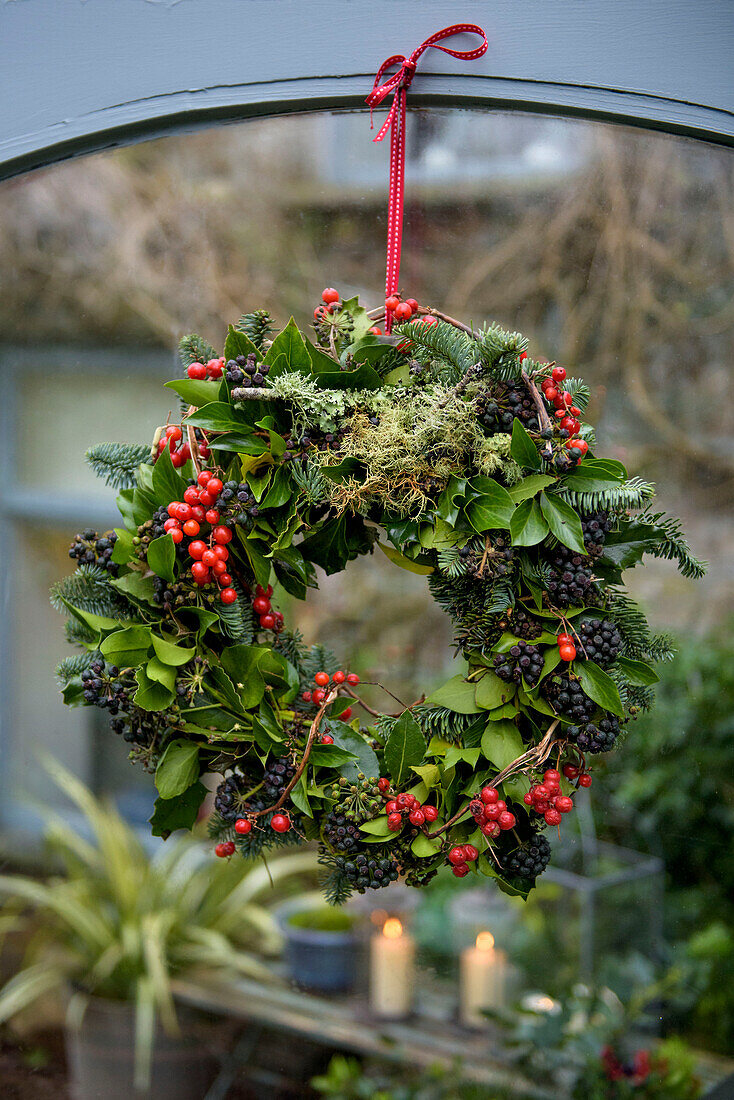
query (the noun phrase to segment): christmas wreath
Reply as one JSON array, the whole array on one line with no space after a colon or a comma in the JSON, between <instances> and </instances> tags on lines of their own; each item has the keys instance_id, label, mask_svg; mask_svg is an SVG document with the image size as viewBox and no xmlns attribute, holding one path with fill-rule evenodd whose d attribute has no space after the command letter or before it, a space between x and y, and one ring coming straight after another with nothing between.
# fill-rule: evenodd
<instances>
[{"instance_id":1,"label":"christmas wreath","mask_svg":"<svg viewBox=\"0 0 734 1100\"><path fill-rule=\"evenodd\" d=\"M629 719L651 705L656 663L672 656L669 638L654 634L623 586L622 573L647 555L675 559L686 577L703 575L675 520L652 509L653 485L628 475L620 462L596 457L594 430L584 419L590 390L561 367L528 358L525 338L495 326L471 327L395 295L385 303L393 332L383 335L385 308L370 312L328 288L315 312L314 339L305 338L293 320L276 336L268 312L247 314L227 333L222 356L196 335L181 341L184 376L166 384L182 399L181 416L157 431L152 447L104 444L87 455L94 471L117 489L122 525L101 537L91 529L77 535L69 551L77 570L51 590L54 604L69 615L66 636L82 650L58 666L66 704L103 707L135 760L154 773L158 796L150 825L158 837L194 825L207 791L206 776L217 776L210 828L218 856L253 855L275 845L317 842L327 896L333 903L399 878L420 887L448 862L457 878L476 871L524 896L550 860L544 829L561 825L578 788L591 785L590 761L614 747ZM319 644L307 647L276 607L281 590L301 599L317 584L316 566L333 575L376 547L398 566L426 576L430 593L452 618L461 671L425 699L381 714L360 700L360 679Z\"/></svg>"}]
</instances>

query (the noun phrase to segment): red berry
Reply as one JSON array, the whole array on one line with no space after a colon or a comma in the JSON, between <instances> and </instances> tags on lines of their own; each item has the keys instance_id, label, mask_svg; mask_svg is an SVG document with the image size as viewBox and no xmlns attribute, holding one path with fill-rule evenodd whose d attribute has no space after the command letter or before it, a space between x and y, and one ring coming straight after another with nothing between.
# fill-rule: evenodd
<instances>
[{"instance_id":1,"label":"red berry","mask_svg":"<svg viewBox=\"0 0 734 1100\"><path fill-rule=\"evenodd\" d=\"M208 492L208 489L201 489L199 497L199 503L206 509L213 505L215 498L212 494Z\"/></svg>"},{"instance_id":2,"label":"red berry","mask_svg":"<svg viewBox=\"0 0 734 1100\"><path fill-rule=\"evenodd\" d=\"M203 553L201 559L202 563L208 568L211 568L217 564L219 560L212 550L208 549Z\"/></svg>"},{"instance_id":3,"label":"red berry","mask_svg":"<svg viewBox=\"0 0 734 1100\"><path fill-rule=\"evenodd\" d=\"M378 780L378 790L382 793L387 792L390 788L390 781L387 777L383 777Z\"/></svg>"},{"instance_id":4,"label":"red berry","mask_svg":"<svg viewBox=\"0 0 734 1100\"><path fill-rule=\"evenodd\" d=\"M188 549L189 555L194 559L198 560L202 559L203 555L208 549L205 543L201 540L195 540L190 543Z\"/></svg>"},{"instance_id":5,"label":"red berry","mask_svg":"<svg viewBox=\"0 0 734 1100\"><path fill-rule=\"evenodd\" d=\"M569 408L573 403L573 398L570 393L564 392L562 396L564 404Z\"/></svg>"},{"instance_id":6,"label":"red berry","mask_svg":"<svg viewBox=\"0 0 734 1100\"><path fill-rule=\"evenodd\" d=\"M481 799L484 804L493 804L498 803L499 795L495 788L485 787L481 791Z\"/></svg>"},{"instance_id":7,"label":"red berry","mask_svg":"<svg viewBox=\"0 0 734 1100\"><path fill-rule=\"evenodd\" d=\"M484 804L481 799L475 798L469 802L469 810L475 818L481 817L484 812Z\"/></svg>"},{"instance_id":8,"label":"red berry","mask_svg":"<svg viewBox=\"0 0 734 1100\"><path fill-rule=\"evenodd\" d=\"M453 873L456 877L463 878L469 873L469 869L466 863L460 863L452 866Z\"/></svg>"},{"instance_id":9,"label":"red berry","mask_svg":"<svg viewBox=\"0 0 734 1100\"><path fill-rule=\"evenodd\" d=\"M385 299L385 309L389 311L395 311L397 307L400 303L400 298L396 295L391 295Z\"/></svg>"},{"instance_id":10,"label":"red berry","mask_svg":"<svg viewBox=\"0 0 734 1100\"><path fill-rule=\"evenodd\" d=\"M573 800L569 797L561 795L555 799L555 808L562 814L571 812L573 808Z\"/></svg>"},{"instance_id":11,"label":"red berry","mask_svg":"<svg viewBox=\"0 0 734 1100\"><path fill-rule=\"evenodd\" d=\"M563 774L567 779L572 780L578 777L579 773L578 767L572 764L565 764L563 767Z\"/></svg>"},{"instance_id":12,"label":"red berry","mask_svg":"<svg viewBox=\"0 0 734 1100\"><path fill-rule=\"evenodd\" d=\"M329 288L325 288L322 293L322 299L325 303L330 304L337 302L340 298L339 292L335 288L331 287Z\"/></svg>"},{"instance_id":13,"label":"red berry","mask_svg":"<svg viewBox=\"0 0 734 1100\"><path fill-rule=\"evenodd\" d=\"M226 562L229 556L229 552L225 546L220 545L216 545L212 547L213 551L221 561Z\"/></svg>"},{"instance_id":14,"label":"red berry","mask_svg":"<svg viewBox=\"0 0 734 1100\"><path fill-rule=\"evenodd\" d=\"M205 522L205 516L206 514L204 508L199 505L194 505L192 508L192 519L196 520L200 524Z\"/></svg>"},{"instance_id":15,"label":"red berry","mask_svg":"<svg viewBox=\"0 0 734 1100\"><path fill-rule=\"evenodd\" d=\"M229 587L223 589L220 594L221 601L226 605L234 603L237 599L237 593L233 588Z\"/></svg>"},{"instance_id":16,"label":"red berry","mask_svg":"<svg viewBox=\"0 0 734 1100\"><path fill-rule=\"evenodd\" d=\"M560 772L556 769L547 769L544 774L544 780L549 780L556 781L560 780Z\"/></svg>"},{"instance_id":17,"label":"red berry","mask_svg":"<svg viewBox=\"0 0 734 1100\"><path fill-rule=\"evenodd\" d=\"M334 738L329 734L323 734L321 737L321 744L334 744Z\"/></svg>"},{"instance_id":18,"label":"red berry","mask_svg":"<svg viewBox=\"0 0 734 1100\"><path fill-rule=\"evenodd\" d=\"M314 319L318 321L322 320L326 317L328 312L325 306L321 305L316 307L313 312Z\"/></svg>"},{"instance_id":19,"label":"red berry","mask_svg":"<svg viewBox=\"0 0 734 1100\"><path fill-rule=\"evenodd\" d=\"M579 786L586 788L590 787L592 784L592 777L587 773L582 773L578 778L578 782Z\"/></svg>"},{"instance_id":20,"label":"red berry","mask_svg":"<svg viewBox=\"0 0 734 1100\"><path fill-rule=\"evenodd\" d=\"M183 528L184 533L189 537L193 537L199 534L200 530L200 525L196 520L190 519L184 523Z\"/></svg>"},{"instance_id":21,"label":"red berry","mask_svg":"<svg viewBox=\"0 0 734 1100\"><path fill-rule=\"evenodd\" d=\"M432 326L438 324L438 318L432 315L424 315L421 319L422 323L426 325Z\"/></svg>"},{"instance_id":22,"label":"red berry","mask_svg":"<svg viewBox=\"0 0 734 1100\"><path fill-rule=\"evenodd\" d=\"M339 716L340 720L346 722L350 720L352 715L352 707L348 706Z\"/></svg>"},{"instance_id":23,"label":"red berry","mask_svg":"<svg viewBox=\"0 0 734 1100\"><path fill-rule=\"evenodd\" d=\"M227 574L227 564L214 555L214 563L211 567L214 575L220 577Z\"/></svg>"},{"instance_id":24,"label":"red berry","mask_svg":"<svg viewBox=\"0 0 734 1100\"><path fill-rule=\"evenodd\" d=\"M544 817L547 824L551 826L556 826L560 824L562 819L561 813L552 807L545 812Z\"/></svg>"},{"instance_id":25,"label":"red berry","mask_svg":"<svg viewBox=\"0 0 734 1100\"><path fill-rule=\"evenodd\" d=\"M548 401L553 402L559 397L559 391L553 385L548 385L545 391L545 396Z\"/></svg>"},{"instance_id":26,"label":"red berry","mask_svg":"<svg viewBox=\"0 0 734 1100\"><path fill-rule=\"evenodd\" d=\"M166 435L170 441L179 441L182 437L182 430L179 426L175 425L170 425L166 430Z\"/></svg>"},{"instance_id":27,"label":"red berry","mask_svg":"<svg viewBox=\"0 0 734 1100\"><path fill-rule=\"evenodd\" d=\"M581 416L581 411L578 407L574 406L569 406L569 413L572 417L577 418Z\"/></svg>"},{"instance_id":28,"label":"red berry","mask_svg":"<svg viewBox=\"0 0 734 1100\"><path fill-rule=\"evenodd\" d=\"M211 525L217 524L220 518L219 512L215 509L210 509L205 512L205 521Z\"/></svg>"},{"instance_id":29,"label":"red berry","mask_svg":"<svg viewBox=\"0 0 734 1100\"><path fill-rule=\"evenodd\" d=\"M193 486L189 486L184 493L184 501L189 504L193 505L199 502L199 491Z\"/></svg>"},{"instance_id":30,"label":"red berry","mask_svg":"<svg viewBox=\"0 0 734 1100\"><path fill-rule=\"evenodd\" d=\"M327 694L321 689L317 689L313 691L312 696L313 703L317 706L321 706Z\"/></svg>"},{"instance_id":31,"label":"red berry","mask_svg":"<svg viewBox=\"0 0 734 1100\"><path fill-rule=\"evenodd\" d=\"M427 822L433 822L437 819L438 815L438 811L436 807L431 805L424 805L423 808L424 817Z\"/></svg>"},{"instance_id":32,"label":"red berry","mask_svg":"<svg viewBox=\"0 0 734 1100\"><path fill-rule=\"evenodd\" d=\"M257 615L262 615L268 613L271 609L271 605L270 600L263 596L257 596L253 601L253 609Z\"/></svg>"},{"instance_id":33,"label":"red berry","mask_svg":"<svg viewBox=\"0 0 734 1100\"><path fill-rule=\"evenodd\" d=\"M577 655L575 646L571 645L564 645L559 647L559 653L562 660L568 662L573 661Z\"/></svg>"},{"instance_id":34,"label":"red berry","mask_svg":"<svg viewBox=\"0 0 734 1100\"><path fill-rule=\"evenodd\" d=\"M388 815L388 828L392 831L397 831L402 828L403 819L401 813L394 812Z\"/></svg>"},{"instance_id":35,"label":"red berry","mask_svg":"<svg viewBox=\"0 0 734 1100\"><path fill-rule=\"evenodd\" d=\"M324 687L329 684L330 676L323 670L316 673L314 677L314 680L317 685Z\"/></svg>"},{"instance_id":36,"label":"red berry","mask_svg":"<svg viewBox=\"0 0 734 1100\"><path fill-rule=\"evenodd\" d=\"M345 682L346 678L346 674L340 670L334 673L332 677L333 682L337 684L341 684Z\"/></svg>"},{"instance_id":37,"label":"red berry","mask_svg":"<svg viewBox=\"0 0 734 1100\"><path fill-rule=\"evenodd\" d=\"M207 372L210 378L216 379L221 377L222 371L222 362L218 359L212 359L207 362L206 367Z\"/></svg>"},{"instance_id":38,"label":"red berry","mask_svg":"<svg viewBox=\"0 0 734 1100\"><path fill-rule=\"evenodd\" d=\"M539 784L534 788L533 793L534 800L547 800L549 793L548 789L543 784Z\"/></svg>"},{"instance_id":39,"label":"red berry","mask_svg":"<svg viewBox=\"0 0 734 1100\"><path fill-rule=\"evenodd\" d=\"M472 862L476 860L479 855L479 851L474 845L470 844L466 844L464 847L465 858L467 862Z\"/></svg>"},{"instance_id":40,"label":"red berry","mask_svg":"<svg viewBox=\"0 0 734 1100\"><path fill-rule=\"evenodd\" d=\"M359 684L360 680L359 676L354 673L348 673L346 677L346 682L351 685L355 685Z\"/></svg>"},{"instance_id":41,"label":"red berry","mask_svg":"<svg viewBox=\"0 0 734 1100\"><path fill-rule=\"evenodd\" d=\"M260 616L259 622L262 629L272 630L275 625L275 618L273 614L268 613Z\"/></svg>"},{"instance_id":42,"label":"red berry","mask_svg":"<svg viewBox=\"0 0 734 1100\"><path fill-rule=\"evenodd\" d=\"M502 812L496 804L485 805L484 812L484 821L493 821L497 820L501 812Z\"/></svg>"},{"instance_id":43,"label":"red berry","mask_svg":"<svg viewBox=\"0 0 734 1100\"><path fill-rule=\"evenodd\" d=\"M523 350L520 354L519 359L521 362L527 359L528 355L527 351Z\"/></svg>"},{"instance_id":44,"label":"red berry","mask_svg":"<svg viewBox=\"0 0 734 1100\"><path fill-rule=\"evenodd\" d=\"M223 858L231 856L235 851L235 844L231 841L218 843L214 849L216 857Z\"/></svg>"},{"instance_id":45,"label":"red berry","mask_svg":"<svg viewBox=\"0 0 734 1100\"><path fill-rule=\"evenodd\" d=\"M195 561L191 568L191 574L197 584L198 585L202 586L208 582L210 577L210 573L206 566L200 561Z\"/></svg>"},{"instance_id":46,"label":"red berry","mask_svg":"<svg viewBox=\"0 0 734 1100\"><path fill-rule=\"evenodd\" d=\"M171 453L171 462L174 468L179 468L183 466L187 460L187 455L183 454L183 449Z\"/></svg>"},{"instance_id":47,"label":"red berry","mask_svg":"<svg viewBox=\"0 0 734 1100\"><path fill-rule=\"evenodd\" d=\"M394 311L396 319L401 320L408 320L412 315L412 308L405 302L400 302L396 307Z\"/></svg>"},{"instance_id":48,"label":"red berry","mask_svg":"<svg viewBox=\"0 0 734 1100\"><path fill-rule=\"evenodd\" d=\"M465 849L464 846L456 846L451 849L448 854L448 859L451 864L455 865L460 865L465 863L466 859Z\"/></svg>"},{"instance_id":49,"label":"red berry","mask_svg":"<svg viewBox=\"0 0 734 1100\"><path fill-rule=\"evenodd\" d=\"M241 835L248 835L252 830L252 823L247 819L241 818L236 820L235 825L235 831Z\"/></svg>"},{"instance_id":50,"label":"red berry","mask_svg":"<svg viewBox=\"0 0 734 1100\"><path fill-rule=\"evenodd\" d=\"M210 456L210 449L204 444L200 443L198 446L198 449L200 457L205 460Z\"/></svg>"},{"instance_id":51,"label":"red berry","mask_svg":"<svg viewBox=\"0 0 734 1100\"><path fill-rule=\"evenodd\" d=\"M573 636L567 633L561 633L557 635L557 641L559 645L564 644L573 644L574 642Z\"/></svg>"},{"instance_id":52,"label":"red berry","mask_svg":"<svg viewBox=\"0 0 734 1100\"><path fill-rule=\"evenodd\" d=\"M377 336L383 335L382 329L377 326L373 326L368 330L370 334Z\"/></svg>"},{"instance_id":53,"label":"red berry","mask_svg":"<svg viewBox=\"0 0 734 1100\"><path fill-rule=\"evenodd\" d=\"M217 477L211 477L206 486L206 492L216 498L223 488L223 482Z\"/></svg>"},{"instance_id":54,"label":"red berry","mask_svg":"<svg viewBox=\"0 0 734 1100\"><path fill-rule=\"evenodd\" d=\"M205 379L207 374L207 369L205 364L198 362L193 362L187 369L187 374L189 378L199 380Z\"/></svg>"},{"instance_id":55,"label":"red berry","mask_svg":"<svg viewBox=\"0 0 734 1100\"><path fill-rule=\"evenodd\" d=\"M184 536L180 528L174 528L169 533L175 544L179 544L183 540Z\"/></svg>"},{"instance_id":56,"label":"red berry","mask_svg":"<svg viewBox=\"0 0 734 1100\"><path fill-rule=\"evenodd\" d=\"M164 526L164 531L169 532L170 530L178 528L180 525L177 519L170 518L165 521Z\"/></svg>"},{"instance_id":57,"label":"red berry","mask_svg":"<svg viewBox=\"0 0 734 1100\"><path fill-rule=\"evenodd\" d=\"M413 298L406 299L406 303L411 309L414 314L420 306L417 300Z\"/></svg>"},{"instance_id":58,"label":"red berry","mask_svg":"<svg viewBox=\"0 0 734 1100\"><path fill-rule=\"evenodd\" d=\"M528 792L523 796L523 800L525 804L529 806L533 805L533 799L532 795Z\"/></svg>"},{"instance_id":59,"label":"red berry","mask_svg":"<svg viewBox=\"0 0 734 1100\"><path fill-rule=\"evenodd\" d=\"M308 702L312 702L312 692L307 690L302 693L301 697L303 701Z\"/></svg>"},{"instance_id":60,"label":"red berry","mask_svg":"<svg viewBox=\"0 0 734 1100\"><path fill-rule=\"evenodd\" d=\"M398 807L396 799L392 799L387 802L385 806L385 810L388 815L398 812Z\"/></svg>"},{"instance_id":61,"label":"red berry","mask_svg":"<svg viewBox=\"0 0 734 1100\"><path fill-rule=\"evenodd\" d=\"M221 588L229 588L232 584L232 578L230 574L226 572L221 572L223 573L216 574L218 582ZM217 563L220 564L225 564L223 563Z\"/></svg>"},{"instance_id":62,"label":"red berry","mask_svg":"<svg viewBox=\"0 0 734 1100\"><path fill-rule=\"evenodd\" d=\"M175 501L169 503L167 507L167 511L170 518L178 518L178 509L181 502Z\"/></svg>"},{"instance_id":63,"label":"red berry","mask_svg":"<svg viewBox=\"0 0 734 1100\"><path fill-rule=\"evenodd\" d=\"M548 780L544 780L544 784L547 788L551 797L556 795L560 792L560 787L559 780L550 779Z\"/></svg>"},{"instance_id":64,"label":"red berry","mask_svg":"<svg viewBox=\"0 0 734 1100\"><path fill-rule=\"evenodd\" d=\"M422 826L426 820L425 815L422 809L416 809L410 811L409 818L410 823L415 826Z\"/></svg>"},{"instance_id":65,"label":"red berry","mask_svg":"<svg viewBox=\"0 0 734 1100\"><path fill-rule=\"evenodd\" d=\"M273 830L279 833L284 833L290 830L291 826L290 818L285 814L278 814L273 815L270 822L270 825Z\"/></svg>"},{"instance_id":66,"label":"red berry","mask_svg":"<svg viewBox=\"0 0 734 1100\"><path fill-rule=\"evenodd\" d=\"M488 822L480 826L481 833L486 837L491 838L495 838L500 835L501 830L499 824L496 822Z\"/></svg>"},{"instance_id":67,"label":"red berry","mask_svg":"<svg viewBox=\"0 0 734 1100\"><path fill-rule=\"evenodd\" d=\"M408 809L412 804L412 796L405 792L401 792L403 793L398 794L396 801L399 808Z\"/></svg>"},{"instance_id":68,"label":"red berry","mask_svg":"<svg viewBox=\"0 0 734 1100\"><path fill-rule=\"evenodd\" d=\"M516 822L515 816L510 812L505 810L499 815L498 822L501 830L507 830L511 829L515 826Z\"/></svg>"},{"instance_id":69,"label":"red berry","mask_svg":"<svg viewBox=\"0 0 734 1100\"><path fill-rule=\"evenodd\" d=\"M559 382L565 380L566 376L566 372L565 368L556 366L552 370L551 374L554 381Z\"/></svg>"},{"instance_id":70,"label":"red berry","mask_svg":"<svg viewBox=\"0 0 734 1100\"><path fill-rule=\"evenodd\" d=\"M225 526L218 526L213 529L212 536L215 542L221 544L228 543L232 538L232 532L230 528Z\"/></svg>"},{"instance_id":71,"label":"red berry","mask_svg":"<svg viewBox=\"0 0 734 1100\"><path fill-rule=\"evenodd\" d=\"M197 477L197 482L202 488L206 486L213 475L210 471L206 470L202 470Z\"/></svg>"}]
</instances>

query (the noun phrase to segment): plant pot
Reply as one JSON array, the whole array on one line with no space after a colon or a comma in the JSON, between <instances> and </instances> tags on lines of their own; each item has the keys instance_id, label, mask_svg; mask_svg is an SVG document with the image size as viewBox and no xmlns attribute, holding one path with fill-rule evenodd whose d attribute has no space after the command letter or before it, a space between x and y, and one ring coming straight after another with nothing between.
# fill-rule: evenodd
<instances>
[{"instance_id":1,"label":"plant pot","mask_svg":"<svg viewBox=\"0 0 734 1100\"><path fill-rule=\"evenodd\" d=\"M311 991L328 993L347 992L353 988L356 981L358 940L354 930L325 930L314 927L293 925L292 919L305 915L303 908L296 905L283 906L278 913L279 924L285 940L285 956L289 977L298 985Z\"/></svg>"},{"instance_id":2,"label":"plant pot","mask_svg":"<svg viewBox=\"0 0 734 1100\"><path fill-rule=\"evenodd\" d=\"M182 1035L169 1037L159 1025L156 1029L151 1064L150 1081L143 1091L135 1089L135 1013L133 1004L90 997L80 1022L76 1027L67 1026L65 1036L70 1079L70 1093L74 1100L154 1100L202 1100L214 1076L217 1067L211 1055L191 1033L186 1024L191 1022L191 1016L179 1010Z\"/></svg>"}]
</instances>

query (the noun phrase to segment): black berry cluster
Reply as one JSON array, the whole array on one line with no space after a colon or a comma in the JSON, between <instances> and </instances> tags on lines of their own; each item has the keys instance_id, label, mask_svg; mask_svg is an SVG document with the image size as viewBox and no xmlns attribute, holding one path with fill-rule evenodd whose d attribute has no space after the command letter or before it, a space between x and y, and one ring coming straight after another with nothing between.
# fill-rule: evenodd
<instances>
[{"instance_id":1,"label":"black berry cluster","mask_svg":"<svg viewBox=\"0 0 734 1100\"><path fill-rule=\"evenodd\" d=\"M534 881L546 868L550 860L551 852L550 844L545 836L538 834L505 857L503 861L503 865L508 873L514 876L525 880Z\"/></svg>"},{"instance_id":2,"label":"black berry cluster","mask_svg":"<svg viewBox=\"0 0 734 1100\"><path fill-rule=\"evenodd\" d=\"M81 679L83 686L83 697L88 703L108 710L111 715L116 715L121 708L127 707L130 701L129 689L131 685L126 685L121 676L119 668L115 666L106 665L102 659L95 661L89 668L81 673Z\"/></svg>"},{"instance_id":3,"label":"black berry cluster","mask_svg":"<svg viewBox=\"0 0 734 1100\"><path fill-rule=\"evenodd\" d=\"M568 727L565 732L566 737L577 745L582 751L594 754L606 752L612 749L620 733L620 727L618 719L613 715L607 714L596 723L589 721L582 724Z\"/></svg>"},{"instance_id":4,"label":"black berry cluster","mask_svg":"<svg viewBox=\"0 0 734 1100\"><path fill-rule=\"evenodd\" d=\"M249 388L249 387L262 388L265 384L265 379L270 369L268 364L257 361L257 357L253 352L246 357L241 355L227 361L225 367L225 376L227 381L231 386Z\"/></svg>"},{"instance_id":5,"label":"black berry cluster","mask_svg":"<svg viewBox=\"0 0 734 1100\"><path fill-rule=\"evenodd\" d=\"M513 611L512 615L502 622L503 629L509 632L516 637L531 641L536 638L542 633L543 629L542 623L531 617L523 609L517 609Z\"/></svg>"},{"instance_id":6,"label":"black berry cluster","mask_svg":"<svg viewBox=\"0 0 734 1100\"><path fill-rule=\"evenodd\" d=\"M593 584L593 577L589 558L560 545L556 550L552 562L552 572L546 586L552 604L558 607L564 608L583 603Z\"/></svg>"},{"instance_id":7,"label":"black berry cluster","mask_svg":"<svg viewBox=\"0 0 734 1100\"><path fill-rule=\"evenodd\" d=\"M325 432L316 427L310 427L308 431L299 438L291 437L286 444L286 450L283 456L283 461L288 462L297 459L304 460L312 451L317 450L323 452L330 450L338 450L348 430L340 427L331 432Z\"/></svg>"},{"instance_id":8,"label":"black berry cluster","mask_svg":"<svg viewBox=\"0 0 734 1100\"><path fill-rule=\"evenodd\" d=\"M75 559L79 565L86 564L97 565L106 570L113 576L117 576L118 566L111 558L117 538L115 532L108 532L100 537L93 529L87 529L83 532L76 535L68 551L70 558Z\"/></svg>"},{"instance_id":9,"label":"black berry cluster","mask_svg":"<svg viewBox=\"0 0 734 1100\"><path fill-rule=\"evenodd\" d=\"M278 800L283 790L291 780L295 772L295 766L289 757L282 757L268 764L263 775L263 794L270 804Z\"/></svg>"},{"instance_id":10,"label":"black berry cluster","mask_svg":"<svg viewBox=\"0 0 734 1100\"><path fill-rule=\"evenodd\" d=\"M169 582L155 575L154 580L154 588L153 599L156 604L168 611L185 605L188 601L185 587L181 583Z\"/></svg>"},{"instance_id":11,"label":"black berry cluster","mask_svg":"<svg viewBox=\"0 0 734 1100\"><path fill-rule=\"evenodd\" d=\"M512 432L513 419L519 419L527 430L538 431L540 427L536 405L526 387L521 383L510 382L502 384L498 393L494 394L488 392L478 395L475 404L475 409L481 424L488 432Z\"/></svg>"},{"instance_id":12,"label":"black berry cluster","mask_svg":"<svg viewBox=\"0 0 734 1100\"><path fill-rule=\"evenodd\" d=\"M224 822L233 822L247 811L253 809L251 802L245 804L244 795L252 785L250 778L238 772L234 772L223 779L217 788L214 801L214 808Z\"/></svg>"},{"instance_id":13,"label":"black berry cluster","mask_svg":"<svg viewBox=\"0 0 734 1100\"><path fill-rule=\"evenodd\" d=\"M610 620L593 619L584 621L574 628L578 641L577 647L586 659L592 660L603 667L607 667L615 661L621 651L622 643L622 637L616 625Z\"/></svg>"},{"instance_id":14,"label":"black berry cluster","mask_svg":"<svg viewBox=\"0 0 734 1100\"><path fill-rule=\"evenodd\" d=\"M533 686L538 683L544 667L545 661L540 648L524 640L521 640L507 652L494 657L494 671L503 681L519 683L523 680L528 686Z\"/></svg>"},{"instance_id":15,"label":"black berry cluster","mask_svg":"<svg viewBox=\"0 0 734 1100\"><path fill-rule=\"evenodd\" d=\"M348 820L344 814L332 811L325 819L323 830L324 839L336 852L347 853L359 848L363 841L358 826Z\"/></svg>"},{"instance_id":16,"label":"black berry cluster","mask_svg":"<svg viewBox=\"0 0 734 1100\"><path fill-rule=\"evenodd\" d=\"M600 511L581 516L581 521L584 543L590 557L596 557L601 554L608 534L613 530L613 524L606 511Z\"/></svg>"},{"instance_id":17,"label":"black berry cluster","mask_svg":"<svg viewBox=\"0 0 734 1100\"><path fill-rule=\"evenodd\" d=\"M352 858L345 856L339 856L335 858L334 864L357 892L364 893L366 889L377 889L388 886L392 882L397 880L399 876L397 861L389 858L371 859L361 853Z\"/></svg>"},{"instance_id":18,"label":"black berry cluster","mask_svg":"<svg viewBox=\"0 0 734 1100\"><path fill-rule=\"evenodd\" d=\"M580 722L589 722L596 711L596 703L588 697L581 687L580 683L571 677L569 673L550 676L544 683L542 691L557 713L575 719Z\"/></svg>"},{"instance_id":19,"label":"black berry cluster","mask_svg":"<svg viewBox=\"0 0 734 1100\"><path fill-rule=\"evenodd\" d=\"M489 545L485 545L484 541L473 540L459 550L459 556L465 565L467 575L473 576L478 579L499 577L506 576L511 569L514 556L514 551L509 537L501 533L492 533L489 537L490 541Z\"/></svg>"}]
</instances>

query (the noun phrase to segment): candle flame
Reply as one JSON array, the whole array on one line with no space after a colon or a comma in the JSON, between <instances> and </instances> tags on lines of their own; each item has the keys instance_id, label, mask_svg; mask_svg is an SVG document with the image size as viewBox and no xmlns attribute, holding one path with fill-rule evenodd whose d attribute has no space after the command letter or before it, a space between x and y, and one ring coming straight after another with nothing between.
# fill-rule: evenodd
<instances>
[{"instance_id":1,"label":"candle flame","mask_svg":"<svg viewBox=\"0 0 734 1100\"><path fill-rule=\"evenodd\" d=\"M396 939L400 937L403 931L402 924L398 918L388 918L383 925L383 935L389 939Z\"/></svg>"},{"instance_id":2,"label":"candle flame","mask_svg":"<svg viewBox=\"0 0 734 1100\"><path fill-rule=\"evenodd\" d=\"M476 949L483 951L490 951L494 948L495 940L491 932L487 931L481 931L476 938Z\"/></svg>"}]
</instances>

